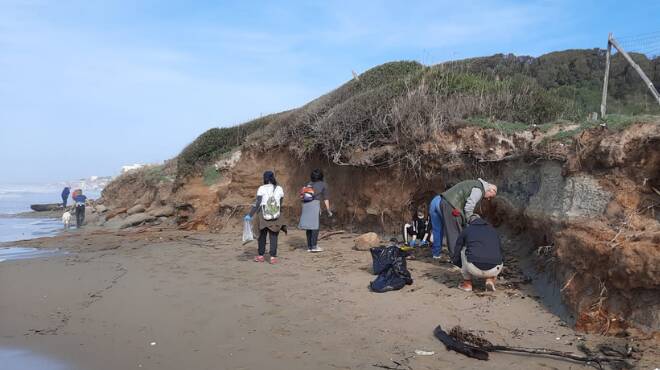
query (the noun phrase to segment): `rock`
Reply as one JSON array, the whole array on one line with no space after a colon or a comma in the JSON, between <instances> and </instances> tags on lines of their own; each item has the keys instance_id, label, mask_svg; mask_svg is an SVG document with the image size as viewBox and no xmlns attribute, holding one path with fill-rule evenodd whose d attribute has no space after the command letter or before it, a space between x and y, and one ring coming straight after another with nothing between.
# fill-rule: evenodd
<instances>
[{"instance_id":1,"label":"rock","mask_svg":"<svg viewBox=\"0 0 660 370\"><path fill-rule=\"evenodd\" d=\"M164 205L166 206L157 207L153 209L148 212L151 216L158 217L169 217L174 215L174 207L170 205Z\"/></svg>"},{"instance_id":2,"label":"rock","mask_svg":"<svg viewBox=\"0 0 660 370\"><path fill-rule=\"evenodd\" d=\"M380 246L380 239L377 234L373 232L369 232L358 237L354 240L355 246L354 244L354 249L362 251L368 251L370 248Z\"/></svg>"},{"instance_id":3,"label":"rock","mask_svg":"<svg viewBox=\"0 0 660 370\"><path fill-rule=\"evenodd\" d=\"M101 204L97 205L94 208L97 213L103 213L107 211L108 209L107 207Z\"/></svg>"},{"instance_id":4,"label":"rock","mask_svg":"<svg viewBox=\"0 0 660 370\"><path fill-rule=\"evenodd\" d=\"M122 224L124 220L120 217L114 217L113 219L104 221L101 226L112 229L119 229Z\"/></svg>"},{"instance_id":5,"label":"rock","mask_svg":"<svg viewBox=\"0 0 660 370\"><path fill-rule=\"evenodd\" d=\"M63 208L62 203L52 203L50 204L34 204L30 206L33 211L39 212L52 211L59 210Z\"/></svg>"},{"instance_id":6,"label":"rock","mask_svg":"<svg viewBox=\"0 0 660 370\"><path fill-rule=\"evenodd\" d=\"M119 225L119 228L122 229L130 227L139 225L145 222L153 221L156 218L146 213L138 213L136 214L130 215L123 220Z\"/></svg>"},{"instance_id":7,"label":"rock","mask_svg":"<svg viewBox=\"0 0 660 370\"><path fill-rule=\"evenodd\" d=\"M106 216L106 220L109 220L117 216L118 215L125 213L127 210L127 208L118 208L109 211Z\"/></svg>"},{"instance_id":8,"label":"rock","mask_svg":"<svg viewBox=\"0 0 660 370\"><path fill-rule=\"evenodd\" d=\"M127 210L127 214L130 215L141 213L145 212L146 208L145 206L141 204L138 204L134 206Z\"/></svg>"}]
</instances>

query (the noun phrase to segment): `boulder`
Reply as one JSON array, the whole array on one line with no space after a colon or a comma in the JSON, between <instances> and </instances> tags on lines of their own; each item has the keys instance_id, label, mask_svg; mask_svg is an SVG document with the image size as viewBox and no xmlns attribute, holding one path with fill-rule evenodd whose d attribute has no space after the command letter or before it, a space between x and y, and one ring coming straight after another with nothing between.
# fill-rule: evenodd
<instances>
[{"instance_id":1,"label":"boulder","mask_svg":"<svg viewBox=\"0 0 660 370\"><path fill-rule=\"evenodd\" d=\"M354 240L355 246L354 244L354 249L362 251L368 251L370 248L380 246L380 239L377 234L373 232L369 232L358 237Z\"/></svg>"},{"instance_id":2,"label":"boulder","mask_svg":"<svg viewBox=\"0 0 660 370\"><path fill-rule=\"evenodd\" d=\"M53 203L49 204L33 204L30 206L33 211L38 212L42 212L59 210L63 208L63 207L62 203Z\"/></svg>"},{"instance_id":3,"label":"boulder","mask_svg":"<svg viewBox=\"0 0 660 370\"><path fill-rule=\"evenodd\" d=\"M107 211L108 210L107 207L101 204L99 204L94 207L94 208L97 213L103 213Z\"/></svg>"},{"instance_id":4,"label":"boulder","mask_svg":"<svg viewBox=\"0 0 660 370\"><path fill-rule=\"evenodd\" d=\"M145 212L146 208L145 206L141 204L138 204L134 206L127 210L127 214L130 215L141 213Z\"/></svg>"},{"instance_id":5,"label":"boulder","mask_svg":"<svg viewBox=\"0 0 660 370\"><path fill-rule=\"evenodd\" d=\"M151 216L158 217L168 217L173 216L175 211L173 206L171 205L164 205L166 206L157 207L153 209L148 212Z\"/></svg>"},{"instance_id":6,"label":"boulder","mask_svg":"<svg viewBox=\"0 0 660 370\"><path fill-rule=\"evenodd\" d=\"M119 228L122 229L130 227L139 225L146 222L152 221L156 218L146 213L136 213L127 217L119 224Z\"/></svg>"},{"instance_id":7,"label":"boulder","mask_svg":"<svg viewBox=\"0 0 660 370\"><path fill-rule=\"evenodd\" d=\"M118 215L125 213L127 210L127 208L116 208L118 209L109 210L106 216L106 220L109 220L117 216Z\"/></svg>"}]
</instances>

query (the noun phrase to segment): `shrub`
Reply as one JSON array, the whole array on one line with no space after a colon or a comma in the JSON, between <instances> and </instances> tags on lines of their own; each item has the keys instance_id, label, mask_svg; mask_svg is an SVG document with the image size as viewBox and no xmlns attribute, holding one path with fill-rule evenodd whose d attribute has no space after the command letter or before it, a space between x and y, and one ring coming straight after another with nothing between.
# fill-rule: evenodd
<instances>
[{"instance_id":1,"label":"shrub","mask_svg":"<svg viewBox=\"0 0 660 370\"><path fill-rule=\"evenodd\" d=\"M346 163L356 149L366 150L388 145L401 149L388 156L381 165L390 166L403 163L410 168L416 168L423 155L418 148L419 141L432 137L449 123L464 122L494 128L506 133L524 130L530 123L543 130L562 120L581 121L590 113L599 109L604 65L604 52L598 49L588 50L572 50L547 54L538 58L502 55L445 63L429 67L409 61L387 63L368 70L355 79L297 109L266 117L232 128L208 130L179 155L179 174L183 176L200 171L219 155L245 143L248 136L250 145L265 150L278 146L285 147L302 159L317 152L337 163ZM650 101L643 85L621 58L615 55L612 62L608 111L632 114L660 112L657 103ZM635 55L645 67L660 70L660 57L649 61L643 56ZM557 139L563 139L572 133L562 133Z\"/></svg>"},{"instance_id":2,"label":"shrub","mask_svg":"<svg viewBox=\"0 0 660 370\"><path fill-rule=\"evenodd\" d=\"M272 116L267 116L246 123L241 125L225 128L212 128L201 135L181 152L177 158L177 179L181 179L201 171L205 165L216 159L220 155L226 153L239 146L242 145L247 136L260 129L264 128L272 118Z\"/></svg>"},{"instance_id":3,"label":"shrub","mask_svg":"<svg viewBox=\"0 0 660 370\"><path fill-rule=\"evenodd\" d=\"M203 181L206 186L210 186L215 184L220 180L221 176L220 174L213 164L211 164L206 166L204 170L202 175L203 177Z\"/></svg>"}]
</instances>

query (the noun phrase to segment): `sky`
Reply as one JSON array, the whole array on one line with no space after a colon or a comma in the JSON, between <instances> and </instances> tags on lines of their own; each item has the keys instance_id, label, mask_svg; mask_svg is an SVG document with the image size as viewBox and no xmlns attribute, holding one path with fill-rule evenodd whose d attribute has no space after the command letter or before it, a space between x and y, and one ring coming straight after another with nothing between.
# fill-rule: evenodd
<instances>
[{"instance_id":1,"label":"sky","mask_svg":"<svg viewBox=\"0 0 660 370\"><path fill-rule=\"evenodd\" d=\"M487 0L463 1L267 1L43 0L0 0L0 183L34 183L71 180L94 175L116 175L123 164L156 163L175 156L198 135L212 127L230 126L267 114L298 107L351 79L353 70L360 73L376 65L395 60L416 60L426 64L500 53L537 56L552 51L606 46L607 34L630 36L660 31L660 1L501 1Z\"/></svg>"}]
</instances>

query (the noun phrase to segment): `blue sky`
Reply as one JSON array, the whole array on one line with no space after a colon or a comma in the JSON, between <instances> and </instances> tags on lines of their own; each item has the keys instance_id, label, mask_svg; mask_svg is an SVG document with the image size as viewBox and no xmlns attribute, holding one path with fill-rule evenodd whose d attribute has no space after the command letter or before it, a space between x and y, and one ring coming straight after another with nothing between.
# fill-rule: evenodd
<instances>
[{"instance_id":1,"label":"blue sky","mask_svg":"<svg viewBox=\"0 0 660 370\"><path fill-rule=\"evenodd\" d=\"M578 48L604 47L608 31L621 36L660 31L660 1L474 1L466 2L448 1L141 1L137 0L81 1L0 0L0 183L30 183L73 179L93 175L115 175L123 164L161 161L175 156L187 144L209 127L233 125L264 114L297 107L351 79L351 69L360 72L386 61L415 59L426 64L502 52L536 56L550 51Z\"/></svg>"}]
</instances>

